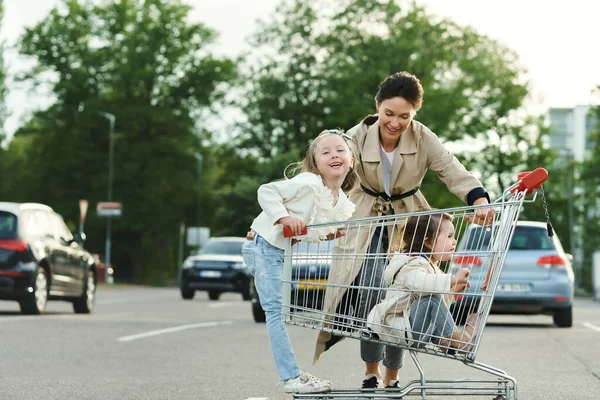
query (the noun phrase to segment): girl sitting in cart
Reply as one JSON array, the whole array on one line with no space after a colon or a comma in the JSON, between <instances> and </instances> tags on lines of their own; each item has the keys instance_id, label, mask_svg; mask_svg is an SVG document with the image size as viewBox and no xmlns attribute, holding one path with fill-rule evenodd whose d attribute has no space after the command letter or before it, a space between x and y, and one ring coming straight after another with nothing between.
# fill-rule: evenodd
<instances>
[{"instance_id":1,"label":"girl sitting in cart","mask_svg":"<svg viewBox=\"0 0 600 400\"><path fill-rule=\"evenodd\" d=\"M480 314L470 314L463 329L457 327L448 308L455 301L454 294L462 292L469 286L468 278L470 274L469 269L461 268L454 274L446 274L439 268L438 263L452 259L456 244L454 233L453 217L449 214L441 212L437 214L410 216L390 248L402 251L394 254L384 273L384 277L387 288L385 298L372 309L367 319L367 327L381 339L390 342L402 344L412 347L423 347L431 342L437 345L440 351L451 353L458 352L468 353L474 345L481 321ZM388 387L397 387L398 383L397 378L383 383ZM403 352L399 352L398 368L402 367Z\"/></svg>"}]
</instances>

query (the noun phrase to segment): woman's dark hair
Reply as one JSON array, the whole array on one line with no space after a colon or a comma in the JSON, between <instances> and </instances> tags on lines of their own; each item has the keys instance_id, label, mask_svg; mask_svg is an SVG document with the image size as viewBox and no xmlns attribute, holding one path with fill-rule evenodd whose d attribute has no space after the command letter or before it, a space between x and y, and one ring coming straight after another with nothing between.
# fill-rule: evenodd
<instances>
[{"instance_id":1,"label":"woman's dark hair","mask_svg":"<svg viewBox=\"0 0 600 400\"><path fill-rule=\"evenodd\" d=\"M389 76L379 85L379 89L375 97L376 102L380 103L386 100L396 97L401 97L412 104L416 111L420 109L422 105L424 91L419 79L414 75L408 72L402 71ZM362 122L367 125L373 125L377 120L379 115L375 114L364 118Z\"/></svg>"},{"instance_id":2,"label":"woman's dark hair","mask_svg":"<svg viewBox=\"0 0 600 400\"><path fill-rule=\"evenodd\" d=\"M414 75L408 72L402 71L389 76L380 84L375 100L379 103L394 97L401 97L410 102L417 111L421 108L424 92L420 80Z\"/></svg>"},{"instance_id":3,"label":"woman's dark hair","mask_svg":"<svg viewBox=\"0 0 600 400\"><path fill-rule=\"evenodd\" d=\"M433 245L439 232L441 225L444 220L453 221L452 215L445 213L416 216L412 216L408 218L396 241L401 243L401 247L398 242L395 247L403 252L410 253L431 253L432 249L426 242Z\"/></svg>"}]
</instances>

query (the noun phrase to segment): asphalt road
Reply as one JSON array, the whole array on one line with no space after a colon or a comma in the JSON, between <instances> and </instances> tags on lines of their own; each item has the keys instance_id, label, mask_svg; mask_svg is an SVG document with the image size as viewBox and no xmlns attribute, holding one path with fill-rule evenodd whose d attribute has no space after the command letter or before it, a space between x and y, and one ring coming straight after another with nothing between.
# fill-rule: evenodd
<instances>
[{"instance_id":1,"label":"asphalt road","mask_svg":"<svg viewBox=\"0 0 600 400\"><path fill-rule=\"evenodd\" d=\"M177 289L118 286L99 288L95 312L90 315L74 315L70 303L50 302L45 316L22 316L15 302L0 302L0 321L2 357L0 364L0 399L14 400L25 399L203 399L260 400L291 399L278 385L264 324L255 324L252 319L249 302L243 302L238 294L223 295L220 301L209 301L207 294L199 291L193 301L182 300ZM576 303L574 328L560 329L553 326L551 318L544 316L489 316L477 360L502 369L517 379L519 399L600 399L600 303L578 298ZM345 340L324 355L317 365L311 365L316 331L290 326L290 334L300 366L316 375L330 379L336 387L359 387L364 373L356 340ZM442 379L475 378L482 375L459 362L426 355L420 357L429 378ZM403 381L418 378L418 373L408 356L400 376Z\"/></svg>"}]
</instances>

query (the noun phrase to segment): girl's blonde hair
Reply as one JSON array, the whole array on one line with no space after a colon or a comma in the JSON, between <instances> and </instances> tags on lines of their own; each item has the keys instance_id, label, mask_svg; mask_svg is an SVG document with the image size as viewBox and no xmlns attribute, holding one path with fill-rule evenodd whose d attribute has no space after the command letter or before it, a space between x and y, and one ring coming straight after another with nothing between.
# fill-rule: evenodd
<instances>
[{"instance_id":1,"label":"girl's blonde hair","mask_svg":"<svg viewBox=\"0 0 600 400\"><path fill-rule=\"evenodd\" d=\"M357 158L355 152L350 144L352 138L341 130L331 130L323 130L309 145L305 156L302 161L288 165L284 172L284 176L288 179L288 168L291 168L289 174L290 177L300 173L309 172L320 175L319 171L316 164L316 149L319 141L326 136L337 135L343 138L350 151L353 161L356 162ZM341 189L345 192L350 192L360 180L355 168L350 168L342 184Z\"/></svg>"},{"instance_id":2,"label":"girl's blonde hair","mask_svg":"<svg viewBox=\"0 0 600 400\"><path fill-rule=\"evenodd\" d=\"M402 227L394 234L390 248L392 252L416 253L423 254L427 254L432 252L430 245L433 247L443 221L453 221L452 215L445 213L416 216L410 216Z\"/></svg>"}]
</instances>

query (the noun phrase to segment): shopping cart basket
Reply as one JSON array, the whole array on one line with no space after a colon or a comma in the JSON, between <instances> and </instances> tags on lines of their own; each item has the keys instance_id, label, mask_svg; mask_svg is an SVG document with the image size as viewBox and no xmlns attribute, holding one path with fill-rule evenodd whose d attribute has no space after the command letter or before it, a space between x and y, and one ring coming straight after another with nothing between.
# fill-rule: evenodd
<instances>
[{"instance_id":1,"label":"shopping cart basket","mask_svg":"<svg viewBox=\"0 0 600 400\"><path fill-rule=\"evenodd\" d=\"M397 399L413 396L476 396L493 399L517 399L517 381L503 370L475 361L507 252L523 202L535 202L539 188L547 178L547 170L539 168L532 172L519 174L519 181L507 189L501 197L489 205L470 206L359 219L311 226L307 228L338 232L336 240L325 240L313 246L295 246L296 241L289 237L285 250L283 278L283 305L282 318L288 324L327 332L338 337L370 341L400 347L409 353L419 372L421 378L412 380L397 388L363 389L337 389L325 394L295 394L296 399L329 399L346 398ZM359 274L361 267L369 262L388 264L395 250L387 245L366 250L365 237L370 238L387 230L390 244L406 242L406 223L418 219L432 224L444 214L451 217L457 241L466 240L471 244L454 252L437 253L424 249L411 248L410 257L418 257L449 254L439 266L449 274L465 269L478 268L477 278L469 280L470 289L464 293L436 285L437 289L397 287L393 284L374 284L378 279ZM399 295L408 296L415 305L417 300L435 296L444 299L433 312L441 315L450 302L460 296L471 296L475 301L463 301L454 315L464 315L479 321L469 326L471 337L466 335L451 339L435 335L430 326L411 327L409 323L398 323L411 311L394 303L394 299ZM428 380L418 357L419 353L457 360L468 366L493 376L486 379ZM494 208L494 217L477 229L468 229L475 212L482 208ZM360 301L370 296L373 304L387 304L382 321L372 318L374 308L360 307ZM338 278L345 274L362 277L350 283ZM535 194L531 200L524 199L531 193ZM448 277L440 273L434 279ZM323 307L329 303L336 307ZM548 222L549 235L552 228ZM456 326L464 331L466 327Z\"/></svg>"}]
</instances>

